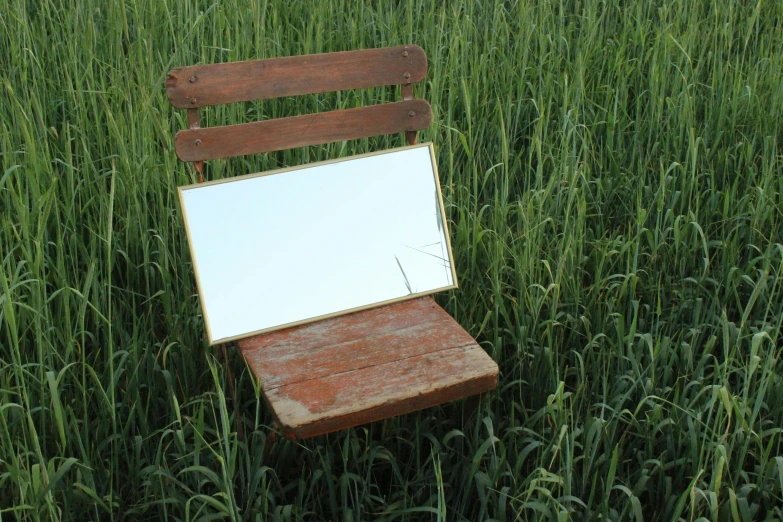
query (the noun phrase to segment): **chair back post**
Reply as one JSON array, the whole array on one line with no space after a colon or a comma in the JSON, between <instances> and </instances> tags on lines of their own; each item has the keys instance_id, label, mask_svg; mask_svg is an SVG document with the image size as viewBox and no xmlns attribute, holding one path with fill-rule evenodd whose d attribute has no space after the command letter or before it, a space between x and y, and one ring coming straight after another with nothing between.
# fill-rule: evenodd
<instances>
[{"instance_id":1,"label":"chair back post","mask_svg":"<svg viewBox=\"0 0 783 522\"><path fill-rule=\"evenodd\" d=\"M413 85L410 74L406 73L403 77L407 81L401 85L401 92L403 101L414 100L414 94ZM417 142L417 131L406 131L406 139L409 145L415 145ZM402 57L407 58L410 54L407 45L403 48Z\"/></svg>"},{"instance_id":2,"label":"chair back post","mask_svg":"<svg viewBox=\"0 0 783 522\"><path fill-rule=\"evenodd\" d=\"M175 137L175 150L181 160L193 163L199 182L203 182L203 162L207 160L247 155L402 132L410 145L416 144L418 131L429 127L432 121L432 109L425 100L414 98L413 84L425 78L427 69L426 55L421 47L414 45L393 47L174 68L168 75L166 83L168 99L175 108L187 109L188 129L180 130ZM273 98L396 85L401 85L402 101L233 125L205 128L200 127L200 107Z\"/></svg>"},{"instance_id":3,"label":"chair back post","mask_svg":"<svg viewBox=\"0 0 783 522\"><path fill-rule=\"evenodd\" d=\"M189 129L200 129L200 108L192 108L187 110L187 116ZM203 160L200 160L192 162L194 169L197 175L198 183L203 183Z\"/></svg>"}]
</instances>

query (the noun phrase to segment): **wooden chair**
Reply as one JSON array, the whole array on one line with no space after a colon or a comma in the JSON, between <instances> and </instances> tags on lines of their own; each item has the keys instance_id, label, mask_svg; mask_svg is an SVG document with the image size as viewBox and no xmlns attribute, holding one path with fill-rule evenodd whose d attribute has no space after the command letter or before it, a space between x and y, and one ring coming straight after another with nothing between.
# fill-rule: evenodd
<instances>
[{"instance_id":1,"label":"wooden chair","mask_svg":"<svg viewBox=\"0 0 783 522\"><path fill-rule=\"evenodd\" d=\"M497 386L498 367L468 333L428 296L405 301L239 340L237 345L260 384L265 398L282 433L290 439L311 437L490 391ZM189 129L178 132L174 142L179 159L193 163L201 183L203 161L403 132L409 144L416 144L417 131L428 127L433 117L427 101L413 98L413 84L426 77L427 61L424 51L416 45L176 68L169 73L166 84L168 98L174 107L187 110ZM254 100L401 84L402 101L398 102L221 127L200 128L199 107Z\"/></svg>"}]
</instances>

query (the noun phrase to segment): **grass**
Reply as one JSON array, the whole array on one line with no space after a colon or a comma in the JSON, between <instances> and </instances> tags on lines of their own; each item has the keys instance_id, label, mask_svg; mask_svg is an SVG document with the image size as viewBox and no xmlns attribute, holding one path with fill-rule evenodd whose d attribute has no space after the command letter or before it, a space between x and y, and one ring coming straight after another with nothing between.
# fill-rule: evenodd
<instances>
[{"instance_id":1,"label":"grass","mask_svg":"<svg viewBox=\"0 0 783 522\"><path fill-rule=\"evenodd\" d=\"M413 0L394 2L238 2L1 0L0 9L0 516L4 520L164 519L295 520L783 520L783 373L781 331L783 319L783 2L585 1L498 2ZM172 150L172 133L186 126L184 113L169 107L162 84L172 66L384 46L420 43L431 60L426 83L416 91L432 103L436 122L421 138L435 142L461 287L438 298L500 364L500 384L470 420L461 402L297 443L267 444L271 419L240 356L229 348L237 397L229 393L225 363L207 346L175 188L194 179ZM226 124L391 100L399 95L391 88L224 106L205 111L206 125ZM211 179L401 145L402 137L393 136L210 163L205 174Z\"/></svg>"}]
</instances>

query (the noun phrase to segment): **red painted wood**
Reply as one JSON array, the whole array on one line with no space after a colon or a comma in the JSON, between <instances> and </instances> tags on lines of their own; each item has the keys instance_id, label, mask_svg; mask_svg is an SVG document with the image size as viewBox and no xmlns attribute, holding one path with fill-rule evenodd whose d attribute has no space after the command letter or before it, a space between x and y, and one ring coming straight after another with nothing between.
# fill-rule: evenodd
<instances>
[{"instance_id":1,"label":"red painted wood","mask_svg":"<svg viewBox=\"0 0 783 522\"><path fill-rule=\"evenodd\" d=\"M497 381L498 366L459 325L428 296L241 340L237 342L253 372L260 381L263 392L283 432L290 438L304 438L402 414L494 389Z\"/></svg>"},{"instance_id":2,"label":"red painted wood","mask_svg":"<svg viewBox=\"0 0 783 522\"><path fill-rule=\"evenodd\" d=\"M277 347L248 353L247 359L252 365L257 358L259 363L267 362L275 366L275 375L267 375L265 381L267 386L280 386L304 380L371 366L388 362L390 352L397 358L407 358L438 350L474 345L475 341L462 328L455 328L452 321L445 320L425 323L409 327L400 327L396 332L378 333L311 350L291 349L284 347Z\"/></svg>"},{"instance_id":3,"label":"red painted wood","mask_svg":"<svg viewBox=\"0 0 783 522\"><path fill-rule=\"evenodd\" d=\"M238 62L178 67L169 72L166 83L168 99L174 107L183 109L263 99L311 94L343 90L407 84L420 81L426 76L427 58L423 50L416 45L276 58Z\"/></svg>"},{"instance_id":4,"label":"red painted wood","mask_svg":"<svg viewBox=\"0 0 783 522\"><path fill-rule=\"evenodd\" d=\"M388 306L382 306L299 326L276 331L241 340L244 349L251 350L263 357L268 358L269 349L278 348L292 352L308 353L325 346L347 342L376 334L381 335L424 323L451 318L430 296L404 301ZM259 347L266 350L255 352Z\"/></svg>"},{"instance_id":5,"label":"red painted wood","mask_svg":"<svg viewBox=\"0 0 783 522\"><path fill-rule=\"evenodd\" d=\"M281 430L287 437L304 438L343 429L426 408L491 390L497 386L497 365L478 345L437 351L410 358L396 360L370 367L309 380L273 389L265 393L276 414Z\"/></svg>"},{"instance_id":6,"label":"red painted wood","mask_svg":"<svg viewBox=\"0 0 783 522\"><path fill-rule=\"evenodd\" d=\"M432 121L432 111L429 103L423 100L406 101L276 119L228 126L182 130L175 135L175 147L178 157L184 161L206 160L269 152L278 150L423 129L429 127Z\"/></svg>"}]
</instances>

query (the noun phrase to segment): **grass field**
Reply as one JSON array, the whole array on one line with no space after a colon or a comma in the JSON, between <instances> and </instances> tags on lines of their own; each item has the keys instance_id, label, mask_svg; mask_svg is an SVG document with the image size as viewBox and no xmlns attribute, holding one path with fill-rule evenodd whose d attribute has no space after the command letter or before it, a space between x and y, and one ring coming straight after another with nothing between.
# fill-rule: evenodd
<instances>
[{"instance_id":1,"label":"grass field","mask_svg":"<svg viewBox=\"0 0 783 522\"><path fill-rule=\"evenodd\" d=\"M783 2L457 1L348 2L230 1L212 4L166 0L0 0L0 519L299 520L783 520L783 27ZM173 66L385 46L418 42L430 57L429 77L416 93L432 102L436 122L421 138L435 142L461 289L438 296L439 302L478 339L501 367L499 386L468 421L461 402L298 443L279 441L264 455L271 419L240 356L229 348L229 363L236 380L236 400L229 391L225 364L207 344L175 189L194 176L173 154L172 133L186 126L185 113L170 108L163 89L166 73ZM399 95L392 88L225 106L205 111L205 125L218 125L387 101ZM393 136L210 163L205 173L211 179L401 145L402 137ZM237 437L237 412L246 437Z\"/></svg>"}]
</instances>

